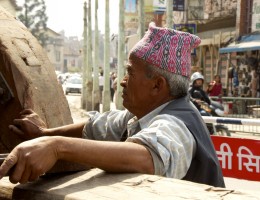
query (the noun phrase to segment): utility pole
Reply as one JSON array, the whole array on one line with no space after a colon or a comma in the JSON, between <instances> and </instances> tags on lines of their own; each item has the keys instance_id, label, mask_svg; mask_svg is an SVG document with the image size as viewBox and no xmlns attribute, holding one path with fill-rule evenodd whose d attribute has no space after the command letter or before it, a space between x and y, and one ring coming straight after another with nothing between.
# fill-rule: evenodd
<instances>
[{"instance_id":1,"label":"utility pole","mask_svg":"<svg viewBox=\"0 0 260 200\"><path fill-rule=\"evenodd\" d=\"M122 98L121 96L122 92L122 88L120 85L120 81L123 79L124 75L124 71L125 65L124 67L125 51L125 42L124 23L124 16L125 0L119 0L119 22L118 45L118 73L117 80L116 101L116 108L121 110L124 109L122 102Z\"/></svg>"},{"instance_id":2,"label":"utility pole","mask_svg":"<svg viewBox=\"0 0 260 200\"><path fill-rule=\"evenodd\" d=\"M138 36L139 34L139 39L142 39L143 35L144 37L145 31L145 19L144 6L144 2L143 0L139 0L138 3L138 10L139 22L139 26L138 31L139 29Z\"/></svg>"},{"instance_id":3,"label":"utility pole","mask_svg":"<svg viewBox=\"0 0 260 200\"><path fill-rule=\"evenodd\" d=\"M87 65L86 76L87 96L87 100L86 109L87 111L91 111L92 109L92 91L93 85L92 70L93 66L92 57L92 31L91 14L91 0L88 0L88 19L87 40Z\"/></svg>"},{"instance_id":4,"label":"utility pole","mask_svg":"<svg viewBox=\"0 0 260 200\"><path fill-rule=\"evenodd\" d=\"M99 43L98 38L99 40L98 22L98 16L97 18L98 10L98 0L95 0L95 37L94 54L94 64L93 69L94 73L93 82L92 101L92 109L97 111L101 110L99 108L100 102L101 96L100 98L99 85L99 48Z\"/></svg>"},{"instance_id":5,"label":"utility pole","mask_svg":"<svg viewBox=\"0 0 260 200\"><path fill-rule=\"evenodd\" d=\"M187 24L188 22L188 0L185 0L184 3L184 9L185 7L184 12L184 23Z\"/></svg>"},{"instance_id":6,"label":"utility pole","mask_svg":"<svg viewBox=\"0 0 260 200\"><path fill-rule=\"evenodd\" d=\"M86 77L87 59L87 6L85 1L84 3L84 8L83 6L84 13L83 22L84 20L83 39L84 37L83 48L83 72L82 90L81 103L81 107L82 109L86 109L86 98L87 94L86 85Z\"/></svg>"},{"instance_id":7,"label":"utility pole","mask_svg":"<svg viewBox=\"0 0 260 200\"><path fill-rule=\"evenodd\" d=\"M110 91L110 73L109 75L110 67L109 57L110 49L110 41L109 37L110 33L109 20L109 0L105 0L105 36L104 55L104 83L102 103L103 105L103 112L111 110L110 109L110 102L111 98Z\"/></svg>"},{"instance_id":8,"label":"utility pole","mask_svg":"<svg viewBox=\"0 0 260 200\"><path fill-rule=\"evenodd\" d=\"M167 15L166 20L166 25L167 27L172 29L173 27L173 0L167 0L166 13L166 17Z\"/></svg>"}]
</instances>

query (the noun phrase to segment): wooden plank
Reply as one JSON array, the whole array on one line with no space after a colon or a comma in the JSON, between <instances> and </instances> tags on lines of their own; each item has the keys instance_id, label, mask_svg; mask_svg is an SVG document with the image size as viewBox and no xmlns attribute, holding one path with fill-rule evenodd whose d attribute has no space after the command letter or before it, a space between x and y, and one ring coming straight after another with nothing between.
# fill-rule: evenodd
<instances>
[{"instance_id":1,"label":"wooden plank","mask_svg":"<svg viewBox=\"0 0 260 200\"><path fill-rule=\"evenodd\" d=\"M24 199L28 200L32 199L43 200L53 199L57 200L66 199L74 200L85 199L96 199L103 200L112 199L116 200L141 199L188 199L226 199L230 200L235 199L259 199L260 195L260 191L236 191L228 189L212 187L212 186L174 179L157 176L140 174L110 174L98 169L90 169L92 170L68 174L63 174L43 177L35 182L22 185L14 185L9 183L7 176L0 181L0 200L2 196L8 199Z\"/></svg>"}]
</instances>

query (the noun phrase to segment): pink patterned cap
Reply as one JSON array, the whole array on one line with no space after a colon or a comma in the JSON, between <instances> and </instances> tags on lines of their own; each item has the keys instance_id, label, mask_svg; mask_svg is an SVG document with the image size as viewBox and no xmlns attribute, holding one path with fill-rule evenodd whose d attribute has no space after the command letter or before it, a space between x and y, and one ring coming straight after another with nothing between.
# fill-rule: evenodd
<instances>
[{"instance_id":1,"label":"pink patterned cap","mask_svg":"<svg viewBox=\"0 0 260 200\"><path fill-rule=\"evenodd\" d=\"M130 50L130 54L134 54L134 55L150 64L180 75L189 77L191 72L191 49L196 47L200 44L201 40L198 36L185 32L178 31L168 28L156 27L154 22L149 24L149 29L141 40Z\"/></svg>"}]
</instances>

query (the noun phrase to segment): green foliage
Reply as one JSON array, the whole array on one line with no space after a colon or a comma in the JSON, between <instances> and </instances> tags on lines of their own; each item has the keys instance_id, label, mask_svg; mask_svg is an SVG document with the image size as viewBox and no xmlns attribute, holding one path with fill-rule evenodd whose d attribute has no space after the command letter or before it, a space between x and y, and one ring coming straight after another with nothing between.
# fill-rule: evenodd
<instances>
[{"instance_id":1,"label":"green foliage","mask_svg":"<svg viewBox=\"0 0 260 200\"><path fill-rule=\"evenodd\" d=\"M46 8L45 1L43 0L25 0L24 5L23 3L22 9L18 16L20 20L31 32L38 40L41 44L43 46L45 46L48 39L47 32L47 24L48 18L46 14Z\"/></svg>"}]
</instances>

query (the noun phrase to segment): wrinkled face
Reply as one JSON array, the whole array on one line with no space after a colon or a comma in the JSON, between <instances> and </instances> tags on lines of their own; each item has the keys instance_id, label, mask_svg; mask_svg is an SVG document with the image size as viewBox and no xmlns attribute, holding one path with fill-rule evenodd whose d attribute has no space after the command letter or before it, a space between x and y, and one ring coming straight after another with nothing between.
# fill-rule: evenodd
<instances>
[{"instance_id":1,"label":"wrinkled face","mask_svg":"<svg viewBox=\"0 0 260 200\"><path fill-rule=\"evenodd\" d=\"M127 65L127 73L124 78L120 83L123 88L123 92L122 96L123 100L123 104L125 108L138 117L139 116L143 116L148 113L149 109L149 105L151 105L153 100L151 93L153 85L153 78L149 78L147 75L147 69L145 63L144 63L138 59L129 59L129 63Z\"/></svg>"}]
</instances>

